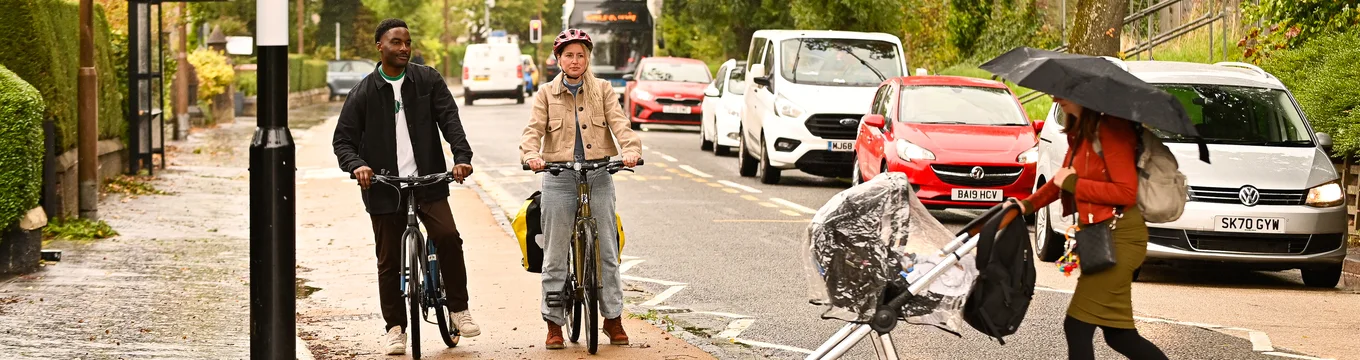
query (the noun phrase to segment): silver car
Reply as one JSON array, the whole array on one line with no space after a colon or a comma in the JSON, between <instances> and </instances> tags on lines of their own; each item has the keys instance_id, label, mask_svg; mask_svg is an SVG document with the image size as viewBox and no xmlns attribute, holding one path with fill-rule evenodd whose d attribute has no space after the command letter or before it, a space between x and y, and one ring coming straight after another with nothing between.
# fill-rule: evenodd
<instances>
[{"instance_id":1,"label":"silver car","mask_svg":"<svg viewBox=\"0 0 1360 360\"><path fill-rule=\"evenodd\" d=\"M1168 133L1157 133L1172 150L1191 187L1191 197L1180 220L1150 225L1147 263L1200 263L1263 270L1300 269L1307 286L1330 288L1337 285L1346 253L1347 217L1343 190L1334 167L1324 151L1330 150L1331 140L1326 133L1315 133L1289 90L1275 77L1256 66L1242 63L1207 64L1154 61L1121 62L1132 74L1163 89L1180 99L1196 128L1208 144L1212 165L1199 161L1195 140ZM1068 145L1062 130L1063 111L1053 106L1042 130L1036 190L1060 167ZM1054 261L1064 249L1059 232L1069 228L1073 218L1059 216L1062 207L1058 201L1037 213L1035 245L1043 261Z\"/></svg>"},{"instance_id":2,"label":"silver car","mask_svg":"<svg viewBox=\"0 0 1360 360\"><path fill-rule=\"evenodd\" d=\"M331 97L342 96L347 96L352 87L359 82L376 69L377 63L367 60L333 60L328 62L327 82Z\"/></svg>"}]
</instances>

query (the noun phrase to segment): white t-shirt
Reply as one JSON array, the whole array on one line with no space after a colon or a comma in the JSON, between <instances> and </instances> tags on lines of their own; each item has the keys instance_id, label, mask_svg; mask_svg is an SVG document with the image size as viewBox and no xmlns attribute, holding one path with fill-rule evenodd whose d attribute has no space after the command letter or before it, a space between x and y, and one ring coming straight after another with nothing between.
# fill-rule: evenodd
<instances>
[{"instance_id":1,"label":"white t-shirt","mask_svg":"<svg viewBox=\"0 0 1360 360\"><path fill-rule=\"evenodd\" d=\"M411 139L407 125L406 112L402 97L401 88L404 82L404 72L393 80L380 70L380 74L384 77L384 80L391 84L393 89L395 102L394 107L396 110L395 120L396 146L396 156L399 176L406 177L419 175Z\"/></svg>"}]
</instances>

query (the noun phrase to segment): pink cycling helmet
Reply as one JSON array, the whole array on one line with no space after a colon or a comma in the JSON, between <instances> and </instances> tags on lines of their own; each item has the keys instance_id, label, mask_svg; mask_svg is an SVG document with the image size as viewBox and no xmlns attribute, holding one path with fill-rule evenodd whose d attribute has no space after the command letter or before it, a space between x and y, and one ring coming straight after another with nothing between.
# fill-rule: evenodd
<instances>
[{"instance_id":1,"label":"pink cycling helmet","mask_svg":"<svg viewBox=\"0 0 1360 360\"><path fill-rule=\"evenodd\" d=\"M573 28L561 32L554 41L553 52L555 56L560 56L566 45L576 42L582 42L589 52L593 47L593 43L589 35L582 30Z\"/></svg>"}]
</instances>

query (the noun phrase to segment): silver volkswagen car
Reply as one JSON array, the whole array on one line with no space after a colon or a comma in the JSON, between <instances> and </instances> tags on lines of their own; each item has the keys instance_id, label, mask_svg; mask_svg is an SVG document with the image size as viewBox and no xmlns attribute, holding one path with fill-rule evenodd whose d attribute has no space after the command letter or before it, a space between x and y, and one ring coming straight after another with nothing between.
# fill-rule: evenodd
<instances>
[{"instance_id":1,"label":"silver volkswagen car","mask_svg":"<svg viewBox=\"0 0 1360 360\"><path fill-rule=\"evenodd\" d=\"M1315 133L1291 93L1278 79L1258 67L1242 63L1207 64L1155 61L1116 61L1137 77L1165 90L1180 99L1196 129L1207 142L1212 164L1200 162L1195 140L1168 133L1157 133L1175 154L1191 188L1191 197L1180 220L1150 225L1147 263L1204 263L1216 266L1236 266L1259 270L1301 269L1303 280L1307 286L1330 288L1338 284L1346 251L1347 220L1344 196L1337 172L1324 151L1330 150L1331 140L1326 133ZM1062 127L1063 112L1054 105L1040 134L1037 189L1060 167L1068 145ZM1037 213L1035 246L1042 260L1054 261L1064 249L1060 232L1072 225L1072 217L1061 217L1060 202L1055 203Z\"/></svg>"}]
</instances>

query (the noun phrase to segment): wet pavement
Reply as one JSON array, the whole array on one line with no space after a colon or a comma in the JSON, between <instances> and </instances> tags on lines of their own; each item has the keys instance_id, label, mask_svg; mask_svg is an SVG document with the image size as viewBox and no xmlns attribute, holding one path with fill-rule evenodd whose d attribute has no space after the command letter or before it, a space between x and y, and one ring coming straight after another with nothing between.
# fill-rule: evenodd
<instances>
[{"instance_id":1,"label":"wet pavement","mask_svg":"<svg viewBox=\"0 0 1360 360\"><path fill-rule=\"evenodd\" d=\"M248 306L248 148L255 126L255 118L237 118L235 123L221 124L215 129L195 129L187 140L167 143L168 169L160 170L147 183L170 195L107 195L100 201L100 216L122 235L109 239L89 241L52 241L45 248L63 250L62 262L48 263L35 273L0 279L0 358L43 359L198 358L224 359L247 358L249 353ZM289 113L296 129L313 126L338 109L338 102L297 109Z\"/></svg>"}]
</instances>

